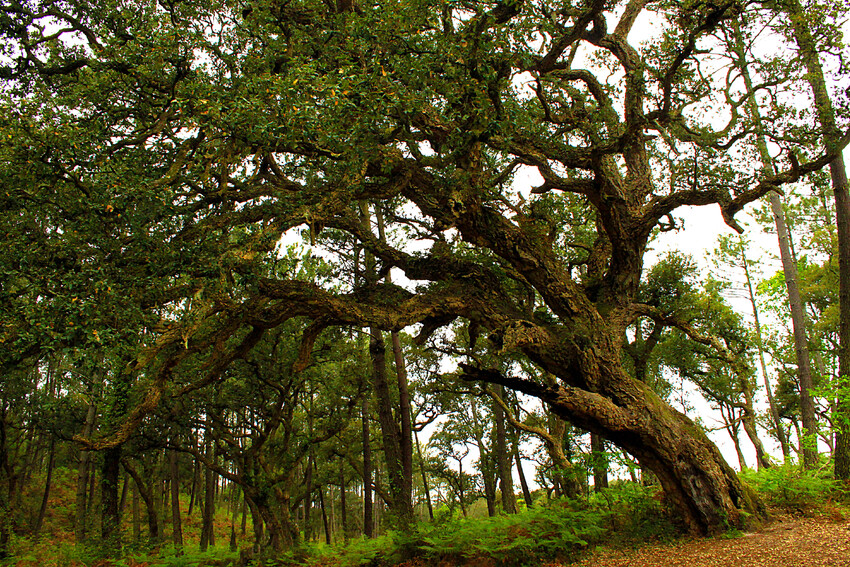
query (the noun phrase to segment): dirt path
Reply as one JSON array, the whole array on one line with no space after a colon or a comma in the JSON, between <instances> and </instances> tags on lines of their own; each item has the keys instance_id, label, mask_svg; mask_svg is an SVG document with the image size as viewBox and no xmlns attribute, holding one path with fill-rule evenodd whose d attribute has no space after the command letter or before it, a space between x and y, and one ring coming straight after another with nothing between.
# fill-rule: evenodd
<instances>
[{"instance_id":1,"label":"dirt path","mask_svg":"<svg viewBox=\"0 0 850 567\"><path fill-rule=\"evenodd\" d=\"M582 567L816 567L850 567L850 522L827 517L797 519L789 518L773 524L756 533L749 533L734 539L687 540L673 544L658 544L636 550L599 550L590 557L574 565Z\"/></svg>"}]
</instances>

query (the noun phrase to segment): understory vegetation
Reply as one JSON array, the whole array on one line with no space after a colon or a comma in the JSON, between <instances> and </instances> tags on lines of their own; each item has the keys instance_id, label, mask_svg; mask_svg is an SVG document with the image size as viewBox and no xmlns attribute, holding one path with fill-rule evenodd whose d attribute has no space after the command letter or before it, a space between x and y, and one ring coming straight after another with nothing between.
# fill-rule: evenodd
<instances>
[{"instance_id":1,"label":"understory vegetation","mask_svg":"<svg viewBox=\"0 0 850 567\"><path fill-rule=\"evenodd\" d=\"M526 566L556 563L568 564L597 546L634 548L654 541L672 541L686 536L683 525L657 485L643 485L629 481L613 481L610 486L583 498L547 500L540 492L531 509L523 507L517 514L466 517L446 507L438 509L434 521L421 521L411 533L392 531L371 539L356 536L331 545L316 540L305 541L296 548L280 553L253 553L251 538L234 525L232 515L219 513L214 520L220 543L199 552L200 524L189 516L182 519L186 546L178 550L170 543L134 540L127 517L124 522L123 548L118 556L106 557L100 541L76 545L73 540L73 506L68 474L60 470L42 535L15 537L12 546L14 556L0 562L3 567L139 567L242 566L249 565L327 567L391 566L417 559L425 564L470 565ZM790 464L757 471L746 469L740 476L769 507L770 515L828 515L834 519L850 518L850 491L845 483L834 480L826 468L807 470ZM749 528L758 530L764 520L753 519ZM732 530L723 537L737 537L741 532Z\"/></svg>"}]
</instances>

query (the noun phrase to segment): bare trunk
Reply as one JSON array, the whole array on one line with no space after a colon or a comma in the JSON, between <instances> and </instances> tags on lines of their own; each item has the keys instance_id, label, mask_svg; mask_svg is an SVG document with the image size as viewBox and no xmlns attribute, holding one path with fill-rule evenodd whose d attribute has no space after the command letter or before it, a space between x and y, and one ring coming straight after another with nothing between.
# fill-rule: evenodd
<instances>
[{"instance_id":1,"label":"bare trunk","mask_svg":"<svg viewBox=\"0 0 850 567\"><path fill-rule=\"evenodd\" d=\"M423 486L423 488L426 498L427 507L429 515L429 519L433 521L434 519L433 507L430 492L425 465L418 437L418 433L414 430L414 435L420 466L420 470Z\"/></svg>"},{"instance_id":2,"label":"bare trunk","mask_svg":"<svg viewBox=\"0 0 850 567\"><path fill-rule=\"evenodd\" d=\"M182 523L180 511L179 492L179 476L178 455L176 451L172 450L169 453L171 496L172 530L172 540L178 553L182 553L183 542Z\"/></svg>"},{"instance_id":3,"label":"bare trunk","mask_svg":"<svg viewBox=\"0 0 850 567\"><path fill-rule=\"evenodd\" d=\"M521 486L526 508L531 508L533 504L533 498L525 474L522 464L522 460L519 448L519 442L514 442L513 446L515 463L517 468L517 471Z\"/></svg>"},{"instance_id":4,"label":"bare trunk","mask_svg":"<svg viewBox=\"0 0 850 567\"><path fill-rule=\"evenodd\" d=\"M753 288L750 274L748 261L742 246L741 251L741 260L744 268L748 293L752 307L755 330L756 342L759 357L760 367L773 425L776 437L780 444L783 456L786 461L790 456L790 450L786 433L782 424L769 379L764 355L763 338L760 324L759 313Z\"/></svg>"},{"instance_id":5,"label":"bare trunk","mask_svg":"<svg viewBox=\"0 0 850 567\"><path fill-rule=\"evenodd\" d=\"M398 332L394 331L390 333L396 373L399 401L400 441L400 454L404 484L402 489L409 504L410 512L412 517L413 456L413 444L411 406L407 373Z\"/></svg>"},{"instance_id":6,"label":"bare trunk","mask_svg":"<svg viewBox=\"0 0 850 567\"><path fill-rule=\"evenodd\" d=\"M485 499L487 506L489 518L497 515L496 502L496 481L494 468L491 462L491 456L483 439L483 433L478 418L477 404L475 398L471 398L470 401L471 410L470 414L473 421L473 432L479 451L479 469L483 482Z\"/></svg>"},{"instance_id":7,"label":"bare trunk","mask_svg":"<svg viewBox=\"0 0 850 567\"><path fill-rule=\"evenodd\" d=\"M845 388L850 387L850 194L843 156L841 152L829 165L836 209L836 218L839 258L838 264L839 280L839 387ZM797 0L789 0L781 6L788 14L801 57L808 71L805 77L811 88L819 121L824 133L824 142L828 149L837 149L841 138L841 132L837 126L833 104L828 91L820 59L818 46L812 33L809 16ZM833 421L837 426L834 457L835 477L850 481L850 402L845 391L844 399L838 405Z\"/></svg>"},{"instance_id":8,"label":"bare trunk","mask_svg":"<svg viewBox=\"0 0 850 567\"><path fill-rule=\"evenodd\" d=\"M493 418L495 423L496 437L494 451L501 488L502 506L505 513L512 514L517 513L517 505L511 470L511 451L508 446L505 412L501 404L493 403ZM506 399L503 387L498 387L497 393L501 399Z\"/></svg>"},{"instance_id":9,"label":"bare trunk","mask_svg":"<svg viewBox=\"0 0 850 567\"><path fill-rule=\"evenodd\" d=\"M599 492L603 489L608 487L608 459L604 439L597 434L591 432L592 469L594 482L594 492Z\"/></svg>"},{"instance_id":10,"label":"bare trunk","mask_svg":"<svg viewBox=\"0 0 850 567\"><path fill-rule=\"evenodd\" d=\"M319 487L319 493L321 512L325 536L325 542L329 547L332 543L332 539L331 528L326 508L324 492L324 487Z\"/></svg>"},{"instance_id":11,"label":"bare trunk","mask_svg":"<svg viewBox=\"0 0 850 567\"><path fill-rule=\"evenodd\" d=\"M140 541L141 535L140 516L138 488L134 480L132 487L131 499L132 517L132 527L133 541L137 543Z\"/></svg>"},{"instance_id":12,"label":"bare trunk","mask_svg":"<svg viewBox=\"0 0 850 567\"><path fill-rule=\"evenodd\" d=\"M817 425L812 395L813 383L806 327L806 317L799 288L796 263L792 257L787 228L779 194L770 193L770 203L774 217L791 313L799 382L801 417L804 438L802 439L803 463L806 468L812 468L817 465L818 456L814 439L817 429Z\"/></svg>"},{"instance_id":13,"label":"bare trunk","mask_svg":"<svg viewBox=\"0 0 850 567\"><path fill-rule=\"evenodd\" d=\"M45 485L41 503L33 531L37 537L42 528L48 505L52 480L53 471L55 462L55 437L51 437L49 449L48 461L46 474Z\"/></svg>"},{"instance_id":14,"label":"bare trunk","mask_svg":"<svg viewBox=\"0 0 850 567\"><path fill-rule=\"evenodd\" d=\"M813 400L811 393L813 385L806 327L806 318L797 280L797 267L792 252L781 199L778 193L772 191L769 195L770 204L774 219L791 312L800 390L801 417L805 435L815 436L817 429ZM766 144L761 118L755 96L751 96L748 101L748 110L757 126L758 135L756 143L765 173L772 173L775 169ZM734 47L747 91L754 94L752 81L749 72L740 29L736 25ZM808 468L814 467L818 459L816 446L809 443L803 443L803 464ZM778 416L774 408L773 413L778 435L783 435L781 426L778 422ZM769 385L767 386L769 401L771 396ZM786 450L787 442L783 447L783 454Z\"/></svg>"},{"instance_id":15,"label":"bare trunk","mask_svg":"<svg viewBox=\"0 0 850 567\"><path fill-rule=\"evenodd\" d=\"M159 543L160 534L157 507L155 503L155 499L152 490L128 460L123 460L122 464L125 470L131 476L140 495L145 503L147 512L148 527L149 539L152 544Z\"/></svg>"},{"instance_id":16,"label":"bare trunk","mask_svg":"<svg viewBox=\"0 0 850 567\"><path fill-rule=\"evenodd\" d=\"M91 453L87 450L81 448L76 494L76 505L74 521L75 540L79 543L85 540L88 514L87 497L87 489L89 480ZM90 438L93 431L96 414L96 404L91 400L88 408L83 433L83 438Z\"/></svg>"},{"instance_id":17,"label":"bare trunk","mask_svg":"<svg viewBox=\"0 0 850 567\"><path fill-rule=\"evenodd\" d=\"M106 449L103 454L103 464L101 470L101 539L107 553L115 553L119 551L121 534L118 509L119 497L118 493L121 451L120 446L114 448Z\"/></svg>"},{"instance_id":18,"label":"bare trunk","mask_svg":"<svg viewBox=\"0 0 850 567\"><path fill-rule=\"evenodd\" d=\"M361 412L362 428L363 460L363 481L364 485L363 496L363 533L366 538L372 538L374 535L372 473L371 440L369 422L369 396L367 393L363 399Z\"/></svg>"},{"instance_id":19,"label":"bare trunk","mask_svg":"<svg viewBox=\"0 0 850 567\"><path fill-rule=\"evenodd\" d=\"M215 510L214 472L210 467L206 467L204 473L204 500L202 520L202 527L199 545L201 552L205 552L209 546L215 546L214 526L213 522ZM214 450L211 436L207 431L205 443L205 450L207 458L211 460L214 459ZM266 520L265 514L262 519Z\"/></svg>"}]
</instances>

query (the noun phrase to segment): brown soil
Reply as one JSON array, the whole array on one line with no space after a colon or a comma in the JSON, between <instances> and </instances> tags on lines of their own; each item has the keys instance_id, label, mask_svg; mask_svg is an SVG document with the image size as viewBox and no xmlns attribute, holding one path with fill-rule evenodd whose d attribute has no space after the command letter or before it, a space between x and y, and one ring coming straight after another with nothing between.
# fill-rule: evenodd
<instances>
[{"instance_id":1,"label":"brown soil","mask_svg":"<svg viewBox=\"0 0 850 567\"><path fill-rule=\"evenodd\" d=\"M598 549L584 560L573 565L577 567L815 567L850 567L850 523L840 514L810 518L783 518L756 532L744 534L738 538L685 540L670 544L654 544L636 549Z\"/></svg>"}]
</instances>

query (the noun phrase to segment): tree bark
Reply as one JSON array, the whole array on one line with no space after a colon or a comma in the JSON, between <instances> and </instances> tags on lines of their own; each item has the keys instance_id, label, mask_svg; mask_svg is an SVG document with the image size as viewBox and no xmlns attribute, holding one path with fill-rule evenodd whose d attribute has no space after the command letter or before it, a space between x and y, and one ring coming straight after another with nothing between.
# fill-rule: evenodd
<instances>
[{"instance_id":1,"label":"tree bark","mask_svg":"<svg viewBox=\"0 0 850 567\"><path fill-rule=\"evenodd\" d=\"M34 535L38 536L42 528L48 505L52 480L53 471L55 462L55 437L51 437L48 455L48 460L45 483L41 504L33 530Z\"/></svg>"},{"instance_id":2,"label":"tree bark","mask_svg":"<svg viewBox=\"0 0 850 567\"><path fill-rule=\"evenodd\" d=\"M838 387L843 390L833 419L836 429L834 457L834 470L836 478L850 481L850 394L848 390L850 386L850 192L843 155L840 151L829 166L836 209L836 221L839 257L838 262L839 284L839 346L838 350L839 382ZM828 91L816 41L809 26L808 16L798 0L787 0L779 5L787 12L801 56L807 69L806 79L811 87L818 119L823 131L823 139L828 150L837 150L841 137L841 132L836 123L834 107Z\"/></svg>"},{"instance_id":3,"label":"tree bark","mask_svg":"<svg viewBox=\"0 0 850 567\"><path fill-rule=\"evenodd\" d=\"M470 399L471 416L473 421L473 433L479 452L478 468L481 475L484 488L484 494L489 517L495 517L497 513L496 504L496 473L495 468L492 463L492 451L489 450L483 438L483 431L478 416L477 402L474 397Z\"/></svg>"},{"instance_id":4,"label":"tree bark","mask_svg":"<svg viewBox=\"0 0 850 567\"><path fill-rule=\"evenodd\" d=\"M205 552L209 545L215 545L214 526L213 522L215 509L214 471L209 467L205 467L204 476L204 501L202 517L202 527L199 546L201 552ZM209 431L206 431L205 447L206 457L211 461L215 458L212 438ZM260 508L260 512L264 520L267 520L266 516ZM254 498L255 504L259 505Z\"/></svg>"},{"instance_id":5,"label":"tree bark","mask_svg":"<svg viewBox=\"0 0 850 567\"><path fill-rule=\"evenodd\" d=\"M517 513L517 503L513 484L511 460L512 452L508 445L505 414L503 407L498 403L493 403L493 417L496 435L494 451L501 488L502 507L505 513L512 514ZM504 390L501 386L497 386L497 395L504 401Z\"/></svg>"},{"instance_id":6,"label":"tree bark","mask_svg":"<svg viewBox=\"0 0 850 567\"><path fill-rule=\"evenodd\" d=\"M155 544L159 542L160 537L159 518L153 490L155 490L155 484L152 490L128 460L125 459L121 461L125 471L132 477L140 495L145 503L147 512L148 528L149 540L151 544Z\"/></svg>"},{"instance_id":7,"label":"tree bark","mask_svg":"<svg viewBox=\"0 0 850 567\"><path fill-rule=\"evenodd\" d=\"M771 192L768 196L776 230L791 313L800 392L801 417L805 436L813 436L818 432L812 395L813 383L807 333L807 322L798 283L798 269L791 250L788 231L780 195L776 192ZM749 71L740 28L734 24L734 49L738 58L738 65L744 79L747 92L753 94L748 100L748 111L756 124L757 134L756 144L765 174L773 173L775 169L765 141L763 126ZM818 457L816 445L809 442L802 442L804 467L812 468L816 465Z\"/></svg>"},{"instance_id":8,"label":"tree bark","mask_svg":"<svg viewBox=\"0 0 850 567\"><path fill-rule=\"evenodd\" d=\"M101 468L101 537L104 548L109 554L116 553L120 550L120 541L119 496L118 492L121 454L121 445L103 451L103 464Z\"/></svg>"},{"instance_id":9,"label":"tree bark","mask_svg":"<svg viewBox=\"0 0 850 567\"><path fill-rule=\"evenodd\" d=\"M85 541L88 514L87 497L87 490L89 479L91 452L81 447L76 493L76 505L74 521L75 540L79 543ZM93 399L89 404L86 416L85 424L82 433L84 438L90 438L93 432L96 415L96 405ZM89 396L93 393L90 388Z\"/></svg>"},{"instance_id":10,"label":"tree bark","mask_svg":"<svg viewBox=\"0 0 850 567\"><path fill-rule=\"evenodd\" d=\"M171 496L172 532L172 540L178 555L182 553L183 542L182 523L179 498L179 464L177 451L171 450L169 453Z\"/></svg>"},{"instance_id":11,"label":"tree bark","mask_svg":"<svg viewBox=\"0 0 850 567\"><path fill-rule=\"evenodd\" d=\"M740 259L744 270L749 300L752 306L755 331L756 344L759 357L760 368L762 375L775 434L780 445L784 460L788 460L790 452L787 436L783 427L768 375L764 354L763 336L760 323L759 312L752 284L748 260L743 246L740 246Z\"/></svg>"},{"instance_id":12,"label":"tree bark","mask_svg":"<svg viewBox=\"0 0 850 567\"><path fill-rule=\"evenodd\" d=\"M431 497L426 471L425 462L423 458L421 447L418 437L418 433L414 429L414 438L417 450L420 467L420 471L423 485L423 489L426 497L427 508L430 520L433 521L434 519L433 507Z\"/></svg>"},{"instance_id":13,"label":"tree bark","mask_svg":"<svg viewBox=\"0 0 850 567\"><path fill-rule=\"evenodd\" d=\"M529 485L526 478L522 464L522 460L519 448L519 444L515 436L513 444L513 454L522 491L526 507L527 508L531 508L533 504L533 500Z\"/></svg>"},{"instance_id":14,"label":"tree bark","mask_svg":"<svg viewBox=\"0 0 850 567\"><path fill-rule=\"evenodd\" d=\"M480 370L465 364L461 365L467 379L500 384L539 398L548 404L555 413L582 428L598 434L631 454L658 478L670 502L679 512L689 531L695 534L713 534L721 532L729 527L744 526L747 513L763 514L764 510L753 494L742 485L735 472L725 461L719 451L702 430L688 418L665 403L648 386L629 377L617 362L609 363L607 357L596 357L590 354L587 367L583 368L590 380L604 389L605 396L583 392L573 387L561 384L547 386L528 379L505 376L494 370Z\"/></svg>"},{"instance_id":15,"label":"tree bark","mask_svg":"<svg viewBox=\"0 0 850 567\"><path fill-rule=\"evenodd\" d=\"M817 448L813 439L817 431L817 424L812 393L813 383L807 333L807 320L799 288L796 264L791 254L787 227L780 197L775 193L770 193L770 203L776 228L791 314L800 392L800 405L804 439L800 439L803 453L803 463L806 468L814 468L818 460Z\"/></svg>"},{"instance_id":16,"label":"tree bark","mask_svg":"<svg viewBox=\"0 0 850 567\"><path fill-rule=\"evenodd\" d=\"M140 513L139 504L139 491L135 479L132 486L131 499L132 525L133 542L138 543L141 538Z\"/></svg>"}]
</instances>

